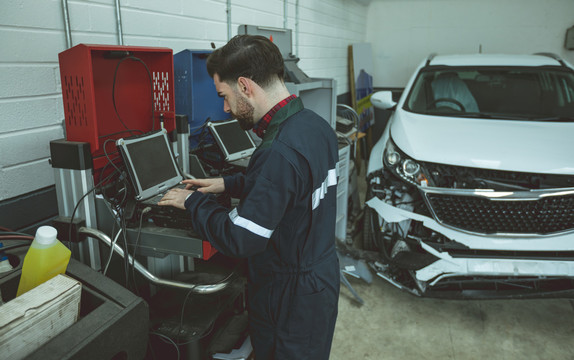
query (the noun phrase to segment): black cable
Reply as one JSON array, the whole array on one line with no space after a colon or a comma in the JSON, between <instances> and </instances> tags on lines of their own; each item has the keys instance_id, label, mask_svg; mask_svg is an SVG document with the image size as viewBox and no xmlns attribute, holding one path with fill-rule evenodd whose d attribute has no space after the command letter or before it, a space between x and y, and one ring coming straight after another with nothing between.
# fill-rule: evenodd
<instances>
[{"instance_id":1,"label":"black cable","mask_svg":"<svg viewBox=\"0 0 574 360\"><path fill-rule=\"evenodd\" d=\"M22 247L27 247L31 246L31 241L27 243L24 243L20 244L5 246L7 247L2 247L1 246L0 251L7 251Z\"/></svg>"},{"instance_id":2,"label":"black cable","mask_svg":"<svg viewBox=\"0 0 574 360\"><path fill-rule=\"evenodd\" d=\"M193 290L194 289L190 289L187 293L185 297L183 302L182 307L180 318L180 322L177 333L177 337L176 340L178 340L180 335L181 329L183 326L183 322L185 307L188 299Z\"/></svg>"},{"instance_id":3,"label":"black cable","mask_svg":"<svg viewBox=\"0 0 574 360\"><path fill-rule=\"evenodd\" d=\"M17 248L24 247L30 247L33 239L30 239L30 240L24 243L16 244L3 247L0 248L0 252L8 251L13 250ZM18 268L14 268L11 270L9 270L3 273L0 273L0 280L5 278L13 273L18 270ZM18 241L22 241L22 239L14 239L13 240ZM11 240L13 239L3 239L4 240ZM4 260L7 261L9 260Z\"/></svg>"},{"instance_id":4,"label":"black cable","mask_svg":"<svg viewBox=\"0 0 574 360\"><path fill-rule=\"evenodd\" d=\"M105 191L102 191L102 195L109 206L106 207L114 219L112 230L112 234L112 238L119 237L119 235L125 236L124 227L121 225L122 221L122 205L127 198L127 181L124 177L122 180L125 188L119 190L118 193L123 192L123 197L121 200L116 198L112 199L108 198ZM111 261L113 254L113 247L110 247L110 253L106 264L106 268L108 267ZM115 233L115 229L117 222L119 226L118 233L120 234L113 235ZM110 164L108 163L106 166Z\"/></svg>"},{"instance_id":5,"label":"black cable","mask_svg":"<svg viewBox=\"0 0 574 360\"><path fill-rule=\"evenodd\" d=\"M127 233L126 235L127 228L125 216L125 213L123 213L121 219L121 225L123 233L124 250L124 254L126 254L126 256L124 256L124 264L125 284L125 288L129 290L129 260L127 254L129 254L129 251L127 241Z\"/></svg>"},{"instance_id":6,"label":"black cable","mask_svg":"<svg viewBox=\"0 0 574 360\"><path fill-rule=\"evenodd\" d=\"M161 334L160 333L151 331L151 332L148 333L158 336L162 339L168 340L175 348L177 352L177 359L179 360L180 358L180 353L178 345L172 339L165 335Z\"/></svg>"},{"instance_id":7,"label":"black cable","mask_svg":"<svg viewBox=\"0 0 574 360\"><path fill-rule=\"evenodd\" d=\"M136 252L139 245L139 242L142 228L144 215L148 212L152 210L151 207L146 207L141 212L139 224L138 231L134 248L132 258L132 278L134 286L135 291L138 296L140 296L137 286L135 274L135 266Z\"/></svg>"},{"instance_id":8,"label":"black cable","mask_svg":"<svg viewBox=\"0 0 574 360\"><path fill-rule=\"evenodd\" d=\"M97 186L94 186L79 199L74 208L71 216L69 225L68 242L68 247L71 251L72 253L72 257L74 257L73 250L72 245L71 247L72 239L72 232L73 220L76 212L83 199L96 189Z\"/></svg>"},{"instance_id":9,"label":"black cable","mask_svg":"<svg viewBox=\"0 0 574 360\"><path fill-rule=\"evenodd\" d=\"M104 141L103 148L104 154L108 160L108 164L111 164L117 171L121 176L121 172L120 170L113 161L120 158L119 156L113 159L110 158L109 155L106 150L106 144L111 141L116 141L112 139L108 139Z\"/></svg>"},{"instance_id":10,"label":"black cable","mask_svg":"<svg viewBox=\"0 0 574 360\"><path fill-rule=\"evenodd\" d=\"M155 129L155 109L153 91L153 81L150 70L143 60L132 55L123 58L119 60L116 66L113 77L112 90L112 97L114 110L118 118L118 119L127 131L133 134L133 130L129 129L123 121L120 116L117 109L115 97L115 89L117 74L119 67L124 61L129 59L135 61L139 62L143 64L148 74L149 79L150 83L150 89L152 105L152 131L156 130Z\"/></svg>"},{"instance_id":11,"label":"black cable","mask_svg":"<svg viewBox=\"0 0 574 360\"><path fill-rule=\"evenodd\" d=\"M126 230L125 215L120 208L127 198L127 185L126 183L127 179L121 177L122 171L116 165L110 157L105 148L106 144L114 139L109 139L104 142L104 153L108 161L102 169L98 184L93 187L84 194L78 201L75 206L71 216L68 237L68 246L72 252L72 257L74 257L72 244L72 227L75 214L84 198L97 189L101 189L101 185L105 183L117 174L124 183L124 193L123 199L120 200L118 204L114 204L106 195L104 190L102 193L105 200L112 205L119 214L121 213L120 224L124 241L124 248L125 254L129 254L126 236ZM126 277L126 288L128 288L129 274L129 265L128 258L127 255L124 259L124 269ZM116 170L102 179L105 169L111 164ZM113 252L113 249L109 250Z\"/></svg>"},{"instance_id":12,"label":"black cable","mask_svg":"<svg viewBox=\"0 0 574 360\"><path fill-rule=\"evenodd\" d=\"M202 145L206 142L206 136L207 132L206 131L208 122L210 121L210 117L208 117L202 125L194 130L194 132L190 134L190 137L195 134L198 130L202 130L201 131L198 136L198 143L194 149L190 149L193 151L194 150L200 149Z\"/></svg>"},{"instance_id":13,"label":"black cable","mask_svg":"<svg viewBox=\"0 0 574 360\"><path fill-rule=\"evenodd\" d=\"M105 172L105 171L110 164L110 160L108 157L108 163L105 164L100 172L99 177L98 185L99 184L103 184L103 180L102 177ZM105 147L105 142L104 145ZM105 151L104 152L105 154ZM105 197L105 194L104 195Z\"/></svg>"},{"instance_id":14,"label":"black cable","mask_svg":"<svg viewBox=\"0 0 574 360\"><path fill-rule=\"evenodd\" d=\"M3 276L0 276L0 280L1 280L7 277L15 272L19 270L19 268L14 268L14 269L7 271L3 273L0 274Z\"/></svg>"},{"instance_id":15,"label":"black cable","mask_svg":"<svg viewBox=\"0 0 574 360\"><path fill-rule=\"evenodd\" d=\"M98 188L104 182L110 179L113 174L115 173L113 173L109 175L109 176L102 180L83 195L78 201L75 206L71 216L69 225L68 242L68 247L71 251L72 252L71 257L74 257L73 251L73 247L71 245L73 220L76 212L83 199Z\"/></svg>"},{"instance_id":16,"label":"black cable","mask_svg":"<svg viewBox=\"0 0 574 360\"><path fill-rule=\"evenodd\" d=\"M194 341L196 341L204 338L210 334L213 331L215 324L216 321L213 321L209 329L199 336L191 338L186 342L182 343L177 343L178 346L186 345Z\"/></svg>"},{"instance_id":17,"label":"black cable","mask_svg":"<svg viewBox=\"0 0 574 360\"><path fill-rule=\"evenodd\" d=\"M129 130L124 130L99 136L98 138L103 138L112 136L117 135L128 132L140 132L138 133L143 134L145 133L141 130L137 129L127 129Z\"/></svg>"},{"instance_id":18,"label":"black cable","mask_svg":"<svg viewBox=\"0 0 574 360\"><path fill-rule=\"evenodd\" d=\"M190 136L192 136L196 134L198 130L201 130L202 133L204 131L206 127L208 122L210 121L210 117L207 117L203 124L197 127L192 131L190 131Z\"/></svg>"},{"instance_id":19,"label":"black cable","mask_svg":"<svg viewBox=\"0 0 574 360\"><path fill-rule=\"evenodd\" d=\"M121 200L116 197L112 198L109 198L106 194L105 189L102 189L102 194L106 202L113 206L115 211L119 214L121 211L123 207L123 205L127 199L128 193L128 188L129 184L127 183L127 179L124 177L122 177L118 180L121 180L123 184L123 188L121 188L117 190L116 195L122 193L123 193L123 198L122 196ZM114 215L113 212L112 215Z\"/></svg>"},{"instance_id":20,"label":"black cable","mask_svg":"<svg viewBox=\"0 0 574 360\"><path fill-rule=\"evenodd\" d=\"M183 326L183 322L185 307L188 299L193 290L194 289L190 289L187 293L182 305L182 308L180 318L180 322L177 333L177 337L179 338L180 331ZM186 345L196 340L201 339L210 334L214 327L216 321L214 320L211 325L209 329L202 334L196 337L191 338L187 342L183 343L176 343L180 346L182 345ZM230 281L236 275L236 271L239 267L239 262L231 271L226 277L214 283L214 285L222 283L226 281ZM218 296L219 301L222 299Z\"/></svg>"},{"instance_id":21,"label":"black cable","mask_svg":"<svg viewBox=\"0 0 574 360\"><path fill-rule=\"evenodd\" d=\"M126 256L124 256L124 265L125 285L126 289L129 289L129 260L127 255L129 254L129 247L127 241L127 221L125 211L123 211L121 216L120 219L120 225L122 229L123 246L124 254L126 254Z\"/></svg>"},{"instance_id":22,"label":"black cable","mask_svg":"<svg viewBox=\"0 0 574 360\"><path fill-rule=\"evenodd\" d=\"M116 204L108 197L104 188L103 187L103 183L108 180L114 175L113 171L106 179L102 180L102 177L106 170L109 165L113 166L118 174L119 180L123 180L125 185L126 179L122 177L122 170L123 166L119 168L115 165L113 161L119 158L111 159L106 151L105 146L109 139L104 142L104 153L108 161L105 165L100 172L99 183L101 187L101 192L104 198L109 204L113 205L115 210L119 213L120 208L119 210L118 206L121 206L127 197L127 190L124 184L124 191L123 197L121 201L116 200ZM121 188L118 193L122 191ZM113 153L111 154L117 153L117 151Z\"/></svg>"},{"instance_id":23,"label":"black cable","mask_svg":"<svg viewBox=\"0 0 574 360\"><path fill-rule=\"evenodd\" d=\"M115 87L117 75L117 72L119 67L122 62L130 58L131 57L126 57L117 62L113 77L112 90L112 99L114 110L118 119L125 129L133 135L133 131L127 127L127 126L123 121L120 116L118 112L115 97Z\"/></svg>"}]
</instances>

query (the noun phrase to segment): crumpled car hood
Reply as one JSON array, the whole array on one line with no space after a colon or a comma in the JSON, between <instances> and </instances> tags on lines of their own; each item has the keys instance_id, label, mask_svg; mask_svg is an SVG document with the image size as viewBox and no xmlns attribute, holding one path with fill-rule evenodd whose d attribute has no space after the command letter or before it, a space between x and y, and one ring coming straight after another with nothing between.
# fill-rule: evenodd
<instances>
[{"instance_id":1,"label":"crumpled car hood","mask_svg":"<svg viewBox=\"0 0 574 360\"><path fill-rule=\"evenodd\" d=\"M422 161L470 167L537 173L574 174L574 123L556 122L543 122L465 118L423 115L398 110L394 115L390 129L391 138L399 148L414 159Z\"/></svg>"}]
</instances>

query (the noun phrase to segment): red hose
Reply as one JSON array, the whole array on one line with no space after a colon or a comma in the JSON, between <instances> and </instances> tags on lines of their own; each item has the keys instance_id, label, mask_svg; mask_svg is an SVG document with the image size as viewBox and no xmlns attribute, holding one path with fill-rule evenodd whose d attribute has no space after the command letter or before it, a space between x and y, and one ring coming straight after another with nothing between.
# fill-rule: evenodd
<instances>
[{"instance_id":1,"label":"red hose","mask_svg":"<svg viewBox=\"0 0 574 360\"><path fill-rule=\"evenodd\" d=\"M7 240L33 240L34 238L33 236L15 235L0 235L0 240L4 239Z\"/></svg>"}]
</instances>

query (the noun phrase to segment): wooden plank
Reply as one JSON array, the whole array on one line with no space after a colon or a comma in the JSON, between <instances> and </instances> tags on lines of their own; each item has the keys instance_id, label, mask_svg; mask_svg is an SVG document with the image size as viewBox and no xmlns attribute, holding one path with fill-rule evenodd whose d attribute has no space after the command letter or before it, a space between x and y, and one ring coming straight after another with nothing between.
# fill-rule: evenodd
<instances>
[{"instance_id":1,"label":"wooden plank","mask_svg":"<svg viewBox=\"0 0 574 360\"><path fill-rule=\"evenodd\" d=\"M64 275L58 275L35 288L8 302L0 307L0 355L0 359L20 359L24 358L77 321L79 315L81 292L81 282Z\"/></svg>"},{"instance_id":2,"label":"wooden plank","mask_svg":"<svg viewBox=\"0 0 574 360\"><path fill-rule=\"evenodd\" d=\"M356 94L355 81L354 64L353 53L353 49L352 45L348 45L348 59L349 77L349 81L351 93L351 105L355 110L357 107Z\"/></svg>"}]
</instances>

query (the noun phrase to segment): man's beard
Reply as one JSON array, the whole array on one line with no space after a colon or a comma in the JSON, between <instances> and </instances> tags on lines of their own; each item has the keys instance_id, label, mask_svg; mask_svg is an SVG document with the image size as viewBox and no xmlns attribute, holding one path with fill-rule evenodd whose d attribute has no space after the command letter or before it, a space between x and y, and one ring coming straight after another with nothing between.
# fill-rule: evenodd
<instances>
[{"instance_id":1,"label":"man's beard","mask_svg":"<svg viewBox=\"0 0 574 360\"><path fill-rule=\"evenodd\" d=\"M238 122L241 128L246 131L252 129L254 125L254 108L237 90L235 94L236 100L236 105L237 111L235 112L232 111L231 114L232 118L237 119Z\"/></svg>"}]
</instances>

